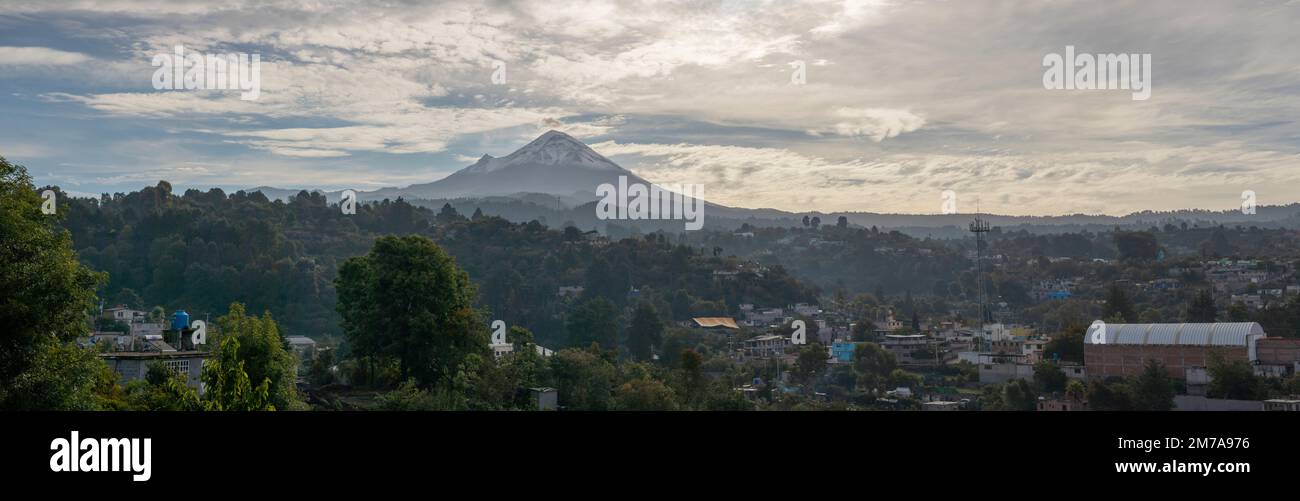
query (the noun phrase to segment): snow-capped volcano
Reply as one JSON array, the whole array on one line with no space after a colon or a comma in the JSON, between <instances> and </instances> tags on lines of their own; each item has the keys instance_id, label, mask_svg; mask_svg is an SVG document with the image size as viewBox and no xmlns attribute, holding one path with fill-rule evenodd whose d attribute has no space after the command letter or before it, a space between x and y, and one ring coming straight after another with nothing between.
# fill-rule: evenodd
<instances>
[{"instance_id":1,"label":"snow-capped volcano","mask_svg":"<svg viewBox=\"0 0 1300 501\"><path fill-rule=\"evenodd\" d=\"M437 199L477 197L526 193L539 193L553 195L594 194L598 186L605 183L616 184L619 176L627 176L629 182L649 183L601 155L580 141L562 132L552 130L545 133L526 145L504 157L483 156L477 162L438 181L401 188L387 188L364 194L363 199L375 199L403 197L410 198Z\"/></svg>"},{"instance_id":2,"label":"snow-capped volcano","mask_svg":"<svg viewBox=\"0 0 1300 501\"><path fill-rule=\"evenodd\" d=\"M478 173L486 173L517 166L547 166L562 165L601 170L622 170L619 166L593 150L580 141L562 132L552 130L543 134L531 142L505 157L497 158L485 154L479 161L469 167L464 171Z\"/></svg>"}]
</instances>

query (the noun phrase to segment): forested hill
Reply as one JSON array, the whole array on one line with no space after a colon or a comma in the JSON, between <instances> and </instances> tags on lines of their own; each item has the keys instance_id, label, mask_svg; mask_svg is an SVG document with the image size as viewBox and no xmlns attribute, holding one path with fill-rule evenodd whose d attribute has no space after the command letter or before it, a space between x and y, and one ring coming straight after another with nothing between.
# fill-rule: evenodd
<instances>
[{"instance_id":1,"label":"forested hill","mask_svg":"<svg viewBox=\"0 0 1300 501\"><path fill-rule=\"evenodd\" d=\"M554 230L537 223L517 224L493 217L466 217L448 209L437 212L397 200L359 205L355 215L345 215L321 195L304 192L287 201L271 201L260 193L187 190L183 195L173 194L167 182L135 192L82 200L60 194L60 207L82 261L111 277L100 295L107 305L123 303L138 308L186 309L195 318L216 317L235 301L246 303L250 312L270 311L289 335L340 335L334 283L338 267L347 257L365 254L379 235L412 233L428 236L451 253L479 287L480 304L491 317L531 329L541 343L567 344L563 319L568 307L599 296L621 307L632 297L651 301L664 316L683 320L693 314L727 314L740 303L780 305L815 300L817 291L791 277L779 266L732 281L713 280L712 270L737 267L735 261L671 243L672 236L651 235L612 242L594 240L573 228ZM562 298L556 293L560 286L583 286L586 290L578 298Z\"/></svg>"}]
</instances>

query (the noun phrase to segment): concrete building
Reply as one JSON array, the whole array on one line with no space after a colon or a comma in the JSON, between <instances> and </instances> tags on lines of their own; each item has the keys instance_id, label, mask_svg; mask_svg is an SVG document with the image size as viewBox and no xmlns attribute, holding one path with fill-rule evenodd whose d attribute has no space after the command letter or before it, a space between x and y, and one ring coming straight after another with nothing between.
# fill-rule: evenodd
<instances>
[{"instance_id":1,"label":"concrete building","mask_svg":"<svg viewBox=\"0 0 1300 501\"><path fill-rule=\"evenodd\" d=\"M764 358L777 357L783 355L786 347L790 345L790 340L785 336L772 334L768 335L763 335L743 341L743 355L747 358Z\"/></svg>"},{"instance_id":2,"label":"concrete building","mask_svg":"<svg viewBox=\"0 0 1300 501\"><path fill-rule=\"evenodd\" d=\"M922 334L903 335L899 334L887 334L879 344L882 348L893 355L899 364L907 366L914 365L936 365L941 364L949 358L947 352L938 341Z\"/></svg>"},{"instance_id":3,"label":"concrete building","mask_svg":"<svg viewBox=\"0 0 1300 501\"><path fill-rule=\"evenodd\" d=\"M303 336L286 336L286 341L299 360L301 365L306 365L315 359L317 344L313 339Z\"/></svg>"},{"instance_id":4,"label":"concrete building","mask_svg":"<svg viewBox=\"0 0 1300 501\"><path fill-rule=\"evenodd\" d=\"M1063 412L1084 411L1088 411L1088 402L1070 398L1044 397L1039 397L1036 407L1037 411L1056 411Z\"/></svg>"},{"instance_id":5,"label":"concrete building","mask_svg":"<svg viewBox=\"0 0 1300 501\"><path fill-rule=\"evenodd\" d=\"M1217 352L1230 361L1235 360L1253 362L1258 360L1257 351L1258 342L1267 336L1258 322L1240 323L1155 324L1106 324L1102 332L1085 334L1084 343L1085 364L1088 377L1094 379L1110 377L1129 377L1139 374L1148 360L1153 359L1162 363L1172 378L1187 380L1189 374L1206 368L1211 353Z\"/></svg>"},{"instance_id":6,"label":"concrete building","mask_svg":"<svg viewBox=\"0 0 1300 501\"><path fill-rule=\"evenodd\" d=\"M1300 412L1300 399L1290 398L1292 399L1272 399L1264 401L1264 411L1279 411Z\"/></svg>"},{"instance_id":7,"label":"concrete building","mask_svg":"<svg viewBox=\"0 0 1300 501\"><path fill-rule=\"evenodd\" d=\"M142 319L146 316L145 312L131 309L124 305L120 305L109 308L103 310L101 317L105 319L114 320L128 324L133 322L138 319Z\"/></svg>"},{"instance_id":8,"label":"concrete building","mask_svg":"<svg viewBox=\"0 0 1300 501\"><path fill-rule=\"evenodd\" d=\"M530 388L533 398L536 403L536 407L538 411L556 410L558 407L558 392L556 389L547 387L540 387L538 388Z\"/></svg>"},{"instance_id":9,"label":"concrete building","mask_svg":"<svg viewBox=\"0 0 1300 501\"><path fill-rule=\"evenodd\" d=\"M962 402L946 401L931 401L929 402L925 402L921 404L923 411L956 411L960 410L962 406Z\"/></svg>"},{"instance_id":10,"label":"concrete building","mask_svg":"<svg viewBox=\"0 0 1300 501\"><path fill-rule=\"evenodd\" d=\"M1023 379L1027 381L1033 381L1033 366L1023 362L1024 356L1019 354L1009 354L979 353L978 359L979 383L984 384L993 384L1002 383L1014 379Z\"/></svg>"},{"instance_id":11,"label":"concrete building","mask_svg":"<svg viewBox=\"0 0 1300 501\"><path fill-rule=\"evenodd\" d=\"M209 352L193 351L141 351L137 352L122 352L106 353L98 355L121 377L123 383L135 380L145 380L149 365L158 363L185 377L187 386L196 389L202 396L203 388L200 378L204 361L209 356Z\"/></svg>"},{"instance_id":12,"label":"concrete building","mask_svg":"<svg viewBox=\"0 0 1300 501\"><path fill-rule=\"evenodd\" d=\"M841 341L836 341L831 346L831 363L852 363L854 354L856 347L856 343Z\"/></svg>"}]
</instances>

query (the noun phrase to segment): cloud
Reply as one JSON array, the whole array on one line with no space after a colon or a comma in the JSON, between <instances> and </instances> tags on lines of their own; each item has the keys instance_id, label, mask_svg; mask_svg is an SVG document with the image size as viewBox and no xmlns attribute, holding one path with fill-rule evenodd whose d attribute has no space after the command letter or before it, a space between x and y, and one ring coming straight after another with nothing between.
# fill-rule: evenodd
<instances>
[{"instance_id":1,"label":"cloud","mask_svg":"<svg viewBox=\"0 0 1300 501\"><path fill-rule=\"evenodd\" d=\"M315 186L335 180L300 169L300 162L348 166L360 182L421 182L487 152L510 151L548 127L603 144L651 176L706 179L731 204L825 209L932 212L930 191L946 186L1010 214L1218 206L1223 190L1300 193L1300 179L1293 175L1300 131L1300 53L1276 49L1296 45L1300 11L1272 0L1245 5L1210 3L1189 11L1177 0L1124 1L1116 7L1131 23L1096 14L1094 1L1063 0L1006 10L998 0L671 2L578 1L561 3L450 1L433 5L365 0L359 2L114 0L57 2L20 0L8 3L6 12L39 22L20 39L36 47L0 47L0 61L25 61L0 77L30 87L0 98L10 116L0 119L0 144L42 145L48 153L32 161L50 166L165 130L197 143L183 153L210 164L225 164L229 158L295 173L290 182ZM262 54L262 93L258 101L240 101L234 91L155 92L148 84L150 57L178 43L207 53L252 52ZM1041 84L1043 55L1068 46L1090 53L1151 53L1154 61L1152 99L1135 103L1127 92L1045 90ZM143 148L121 152L123 170L170 163L159 151ZM19 131L47 116L77 142L46 134L49 145ZM808 61L805 86L790 83L791 61ZM507 84L492 83L493 60L506 62ZM49 61L84 62L75 79ZM206 181L242 180L236 173L215 170Z\"/></svg>"},{"instance_id":2,"label":"cloud","mask_svg":"<svg viewBox=\"0 0 1300 501\"><path fill-rule=\"evenodd\" d=\"M836 116L844 120L834 124L833 129L835 133L846 136L855 137L864 136L878 142L886 138L896 137L900 134L917 130L924 126L925 119L906 110L900 110L876 108L841 108L835 111Z\"/></svg>"},{"instance_id":3,"label":"cloud","mask_svg":"<svg viewBox=\"0 0 1300 501\"><path fill-rule=\"evenodd\" d=\"M63 51L44 47L0 47L0 65L69 65L82 63L91 60L89 56L80 53Z\"/></svg>"}]
</instances>

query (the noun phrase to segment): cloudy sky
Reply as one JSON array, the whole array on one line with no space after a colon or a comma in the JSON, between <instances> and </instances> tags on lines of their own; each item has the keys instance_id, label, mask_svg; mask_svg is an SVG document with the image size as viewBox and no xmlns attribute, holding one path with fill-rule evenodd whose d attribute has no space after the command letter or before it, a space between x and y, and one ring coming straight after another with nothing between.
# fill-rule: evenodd
<instances>
[{"instance_id":1,"label":"cloudy sky","mask_svg":"<svg viewBox=\"0 0 1300 501\"><path fill-rule=\"evenodd\" d=\"M550 1L509 2L342 1L0 0L0 155L27 166L37 182L80 194L131 191L165 178L177 187L370 189L434 181L473 162L480 154L505 155L551 127L568 132L652 182L704 184L706 199L727 205L801 210L933 213L940 211L943 190L956 192L959 210L1010 214L1127 213L1132 211L1238 207L1242 190L1254 190L1261 205L1300 200L1300 0L1185 1L763 0L652 2ZM154 90L152 59L178 44L209 55L237 52L261 55L261 92L258 100L242 100L235 90ZM1082 54L1152 54L1152 94L1146 101L1133 100L1129 90L1050 90L1043 88L1044 55L1064 52L1068 44ZM505 63L505 84L494 83L494 60ZM801 63L806 84L791 81Z\"/></svg>"}]
</instances>

